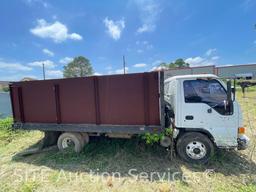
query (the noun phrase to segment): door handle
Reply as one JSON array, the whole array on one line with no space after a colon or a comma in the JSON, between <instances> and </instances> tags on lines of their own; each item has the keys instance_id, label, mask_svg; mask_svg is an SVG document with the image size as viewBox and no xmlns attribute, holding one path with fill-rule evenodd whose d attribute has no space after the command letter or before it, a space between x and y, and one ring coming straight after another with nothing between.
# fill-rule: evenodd
<instances>
[{"instance_id":1,"label":"door handle","mask_svg":"<svg viewBox=\"0 0 256 192\"><path fill-rule=\"evenodd\" d=\"M188 115L184 117L186 118L184 119L189 120L193 120L195 118L191 115Z\"/></svg>"}]
</instances>

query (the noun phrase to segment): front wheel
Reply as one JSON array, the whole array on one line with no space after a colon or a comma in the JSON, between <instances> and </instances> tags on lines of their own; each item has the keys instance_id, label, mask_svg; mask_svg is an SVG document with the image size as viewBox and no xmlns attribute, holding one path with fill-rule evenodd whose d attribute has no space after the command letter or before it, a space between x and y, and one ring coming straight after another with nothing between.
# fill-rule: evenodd
<instances>
[{"instance_id":1,"label":"front wheel","mask_svg":"<svg viewBox=\"0 0 256 192\"><path fill-rule=\"evenodd\" d=\"M181 159L187 162L192 163L197 163L202 164L207 163L214 153L214 147L212 141L205 135L201 133L193 132L187 132L180 137L177 142L176 147L177 152Z\"/></svg>"}]
</instances>

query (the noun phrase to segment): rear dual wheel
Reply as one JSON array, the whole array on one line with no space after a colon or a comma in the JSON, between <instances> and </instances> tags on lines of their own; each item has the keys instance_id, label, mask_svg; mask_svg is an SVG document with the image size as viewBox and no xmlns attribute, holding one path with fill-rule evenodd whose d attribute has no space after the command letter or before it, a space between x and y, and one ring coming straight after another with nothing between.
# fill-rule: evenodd
<instances>
[{"instance_id":1,"label":"rear dual wheel","mask_svg":"<svg viewBox=\"0 0 256 192\"><path fill-rule=\"evenodd\" d=\"M76 152L76 153L80 153L85 145L86 144L89 142L89 137L87 133L81 133L66 132L64 133L63 133L59 136L57 144L59 150L62 151L72 150Z\"/></svg>"}]
</instances>

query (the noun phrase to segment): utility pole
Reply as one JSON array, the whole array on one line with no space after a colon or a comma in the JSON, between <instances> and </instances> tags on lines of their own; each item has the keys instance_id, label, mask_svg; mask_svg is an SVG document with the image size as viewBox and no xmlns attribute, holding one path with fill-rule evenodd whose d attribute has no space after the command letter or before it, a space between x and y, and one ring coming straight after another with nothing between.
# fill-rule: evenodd
<instances>
[{"instance_id":1,"label":"utility pole","mask_svg":"<svg viewBox=\"0 0 256 192\"><path fill-rule=\"evenodd\" d=\"M42 64L43 68L43 80L45 80L45 64L44 63Z\"/></svg>"},{"instance_id":2,"label":"utility pole","mask_svg":"<svg viewBox=\"0 0 256 192\"><path fill-rule=\"evenodd\" d=\"M124 75L126 72L126 67L125 56L123 54L123 65Z\"/></svg>"}]
</instances>

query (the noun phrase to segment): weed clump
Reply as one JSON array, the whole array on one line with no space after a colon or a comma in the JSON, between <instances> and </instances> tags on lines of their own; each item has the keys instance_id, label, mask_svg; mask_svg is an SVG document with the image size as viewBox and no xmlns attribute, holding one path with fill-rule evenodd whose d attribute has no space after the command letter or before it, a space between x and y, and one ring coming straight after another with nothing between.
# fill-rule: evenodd
<instances>
[{"instance_id":1,"label":"weed clump","mask_svg":"<svg viewBox=\"0 0 256 192\"><path fill-rule=\"evenodd\" d=\"M6 118L4 119L0 119L0 145L5 145L9 143L18 136L19 136L23 133L20 131L14 130L12 129L13 119L11 118Z\"/></svg>"}]
</instances>

